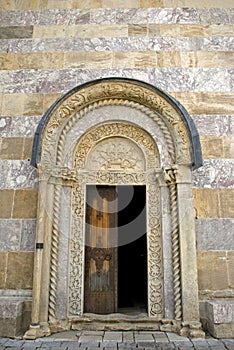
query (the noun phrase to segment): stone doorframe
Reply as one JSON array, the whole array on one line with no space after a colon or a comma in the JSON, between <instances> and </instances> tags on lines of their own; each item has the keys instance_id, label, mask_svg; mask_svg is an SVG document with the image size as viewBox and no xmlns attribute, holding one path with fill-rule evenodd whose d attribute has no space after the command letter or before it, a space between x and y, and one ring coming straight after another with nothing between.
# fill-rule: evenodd
<instances>
[{"instance_id":1,"label":"stone doorframe","mask_svg":"<svg viewBox=\"0 0 234 350\"><path fill-rule=\"evenodd\" d=\"M25 335L25 339L31 339L54 332L71 328L83 318L85 199L85 186L91 184L114 185L146 185L148 278L148 312L147 321L153 321L160 325L160 329L175 330L188 334L201 336L198 295L195 235L192 193L192 170L202 165L202 160L199 136L191 118L183 107L171 97L153 86L136 80L119 78L108 78L90 82L73 89L53 104L42 119L35 135L31 164L38 168L39 182L38 212L34 275L32 321L29 331ZM113 157L113 149L118 151ZM122 162L115 161L122 158Z\"/></svg>"}]
</instances>

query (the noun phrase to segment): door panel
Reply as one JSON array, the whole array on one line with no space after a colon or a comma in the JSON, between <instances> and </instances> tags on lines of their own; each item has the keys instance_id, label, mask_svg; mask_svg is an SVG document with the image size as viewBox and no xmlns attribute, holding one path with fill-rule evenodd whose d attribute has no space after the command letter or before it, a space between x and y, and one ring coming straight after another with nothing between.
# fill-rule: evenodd
<instances>
[{"instance_id":1,"label":"door panel","mask_svg":"<svg viewBox=\"0 0 234 350\"><path fill-rule=\"evenodd\" d=\"M84 311L101 314L113 313L117 311L117 250L118 235L117 210L117 205L115 205L116 193L116 188L113 186L87 186L86 203L86 235L85 258L85 284L84 307Z\"/></svg>"}]
</instances>

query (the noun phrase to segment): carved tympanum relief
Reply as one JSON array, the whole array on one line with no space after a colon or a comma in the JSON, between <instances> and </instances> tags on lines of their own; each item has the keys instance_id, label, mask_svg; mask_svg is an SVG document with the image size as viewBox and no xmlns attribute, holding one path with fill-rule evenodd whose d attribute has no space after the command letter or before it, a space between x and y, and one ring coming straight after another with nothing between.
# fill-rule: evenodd
<instances>
[{"instance_id":1,"label":"carved tympanum relief","mask_svg":"<svg viewBox=\"0 0 234 350\"><path fill-rule=\"evenodd\" d=\"M116 138L109 138L99 143L92 151L88 156L86 164L86 170L117 171L121 171L125 170L130 171L145 171L144 156L139 147L135 146L133 142L119 137L120 138L114 137Z\"/></svg>"}]
</instances>

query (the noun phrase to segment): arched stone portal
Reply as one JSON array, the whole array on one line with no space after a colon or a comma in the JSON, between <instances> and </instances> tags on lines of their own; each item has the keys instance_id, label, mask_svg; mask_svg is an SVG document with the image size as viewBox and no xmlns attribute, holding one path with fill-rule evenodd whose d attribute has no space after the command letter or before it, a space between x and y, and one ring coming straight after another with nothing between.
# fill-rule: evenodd
<instances>
[{"instance_id":1,"label":"arched stone portal","mask_svg":"<svg viewBox=\"0 0 234 350\"><path fill-rule=\"evenodd\" d=\"M35 258L32 323L24 338L32 338L65 329L80 329L99 321L99 328L112 317L109 327L118 323L120 328L127 324L135 329L153 328L201 336L199 317L195 237L191 180L192 170L202 165L202 159L198 133L190 117L181 105L168 95L148 84L135 80L118 78L108 78L87 83L72 90L53 104L41 121L35 136L32 159L32 164L38 168L39 184L37 235ZM117 313L107 316L84 313L85 237L86 193L89 185L113 186L146 186L146 214L147 260L147 313L139 319Z\"/></svg>"}]
</instances>

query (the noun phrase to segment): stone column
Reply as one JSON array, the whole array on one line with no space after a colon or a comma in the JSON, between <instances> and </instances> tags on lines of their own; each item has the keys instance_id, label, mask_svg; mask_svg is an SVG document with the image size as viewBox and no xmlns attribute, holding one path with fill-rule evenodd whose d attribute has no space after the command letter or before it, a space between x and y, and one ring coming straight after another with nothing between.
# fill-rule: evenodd
<instances>
[{"instance_id":1,"label":"stone column","mask_svg":"<svg viewBox=\"0 0 234 350\"><path fill-rule=\"evenodd\" d=\"M195 225L194 220L194 209L192 195L192 184L191 175L192 175L190 167L186 165L179 165L176 173L177 191L178 215L180 250L181 278L182 308L183 321L199 321L199 306L198 293L197 270L196 247Z\"/></svg>"},{"instance_id":2,"label":"stone column","mask_svg":"<svg viewBox=\"0 0 234 350\"><path fill-rule=\"evenodd\" d=\"M34 261L33 286L32 312L30 329L24 334L24 339L34 339L38 337L49 333L47 326L43 331L40 323L40 314L42 286L42 276L44 240L45 225L46 207L45 203L47 194L47 184L48 178L43 173L40 165L38 165L39 182L38 201L37 216L36 239Z\"/></svg>"}]
</instances>

